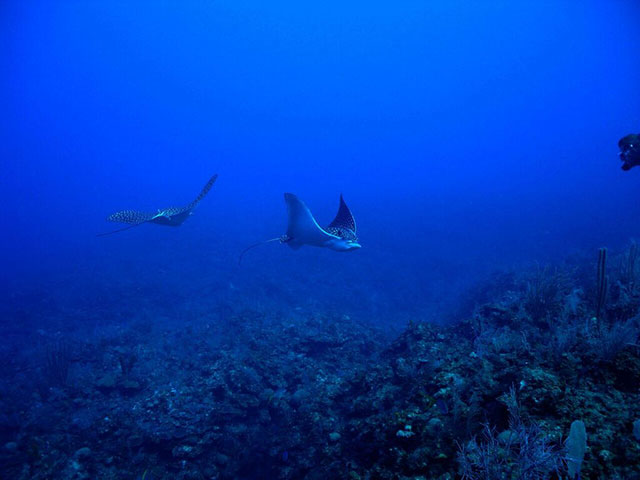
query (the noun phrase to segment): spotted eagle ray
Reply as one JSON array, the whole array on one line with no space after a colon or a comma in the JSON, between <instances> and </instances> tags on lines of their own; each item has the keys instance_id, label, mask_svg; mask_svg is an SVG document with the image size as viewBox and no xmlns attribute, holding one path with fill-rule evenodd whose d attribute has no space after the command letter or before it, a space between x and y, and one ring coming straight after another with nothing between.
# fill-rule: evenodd
<instances>
[{"instance_id":1,"label":"spotted eagle ray","mask_svg":"<svg viewBox=\"0 0 640 480\"><path fill-rule=\"evenodd\" d=\"M195 200L183 207L171 207L160 209L155 213L145 212L133 210L124 210L113 213L107 217L107 221L129 224L128 226L120 229L100 234L97 236L104 236L123 231L145 223L151 223L168 226L180 226L190 216L197 205L207 194L217 179L218 175L214 174L205 185Z\"/></svg>"},{"instance_id":2,"label":"spotted eagle ray","mask_svg":"<svg viewBox=\"0 0 640 480\"><path fill-rule=\"evenodd\" d=\"M296 195L285 192L284 196L288 211L288 226L285 234L279 237L254 244L248 247L240 254L239 263L246 252L255 247L267 243L278 241L296 250L305 245L328 248L338 251L351 251L361 248L357 237L356 222L341 193L340 203L337 215L331 223L325 228L320 227L309 209Z\"/></svg>"}]
</instances>

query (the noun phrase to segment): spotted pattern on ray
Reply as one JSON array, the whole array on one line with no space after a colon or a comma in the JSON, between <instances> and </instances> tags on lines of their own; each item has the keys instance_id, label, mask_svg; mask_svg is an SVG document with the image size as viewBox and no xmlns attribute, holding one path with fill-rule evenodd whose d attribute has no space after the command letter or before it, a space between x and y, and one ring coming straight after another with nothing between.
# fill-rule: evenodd
<instances>
[{"instance_id":1,"label":"spotted pattern on ray","mask_svg":"<svg viewBox=\"0 0 640 480\"><path fill-rule=\"evenodd\" d=\"M154 213L144 212L132 210L123 210L114 213L108 216L106 220L113 222L125 223L133 225L136 225L150 221L155 215Z\"/></svg>"},{"instance_id":2,"label":"spotted pattern on ray","mask_svg":"<svg viewBox=\"0 0 640 480\"><path fill-rule=\"evenodd\" d=\"M107 220L113 222L125 223L132 225L139 225L143 223L150 222L158 218L158 216L166 217L169 219L193 210L201 200L205 197L212 187L217 179L218 175L216 174L210 178L194 201L183 207L170 207L160 210L156 213L143 212L134 210L124 210L116 212L108 216ZM171 225L171 223L153 222L158 224ZM181 219L176 225L180 224L185 219Z\"/></svg>"},{"instance_id":3,"label":"spotted pattern on ray","mask_svg":"<svg viewBox=\"0 0 640 480\"><path fill-rule=\"evenodd\" d=\"M353 241L357 241L356 225L355 220L342 195L340 197L340 204L338 212L334 219L325 230L329 233L345 240Z\"/></svg>"}]
</instances>

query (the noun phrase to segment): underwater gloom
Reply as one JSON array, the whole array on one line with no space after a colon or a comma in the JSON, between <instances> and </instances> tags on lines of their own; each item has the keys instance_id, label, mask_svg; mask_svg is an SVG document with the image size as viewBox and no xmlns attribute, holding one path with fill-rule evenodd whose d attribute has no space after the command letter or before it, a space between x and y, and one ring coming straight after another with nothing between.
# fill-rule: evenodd
<instances>
[{"instance_id":1,"label":"underwater gloom","mask_svg":"<svg viewBox=\"0 0 640 480\"><path fill-rule=\"evenodd\" d=\"M0 4L0 197L2 208L0 257L0 480L640 480L640 2L633 0L335 2L197 0L149 2L3 0Z\"/></svg>"}]
</instances>

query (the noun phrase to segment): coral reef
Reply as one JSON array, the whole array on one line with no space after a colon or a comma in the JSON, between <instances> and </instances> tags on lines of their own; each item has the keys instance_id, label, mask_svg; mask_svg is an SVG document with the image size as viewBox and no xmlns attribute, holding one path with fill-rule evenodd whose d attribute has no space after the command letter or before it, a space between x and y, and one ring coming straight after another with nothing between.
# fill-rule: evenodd
<instances>
[{"instance_id":1,"label":"coral reef","mask_svg":"<svg viewBox=\"0 0 640 480\"><path fill-rule=\"evenodd\" d=\"M603 292L604 265L584 258L562 265L494 275L469 292L455 321L441 324L414 321L399 335L336 312L324 314L310 310L275 311L257 308L234 308L175 324L141 318L123 325L103 326L92 335L61 335L40 329L18 343L7 341L0 352L3 374L0 391L0 478L25 479L299 479L341 478L360 479L560 479L580 470L582 478L640 479L640 329L638 275L635 248L616 256L609 253L608 290ZM584 425L586 442L582 442L578 425Z\"/></svg>"}]
</instances>

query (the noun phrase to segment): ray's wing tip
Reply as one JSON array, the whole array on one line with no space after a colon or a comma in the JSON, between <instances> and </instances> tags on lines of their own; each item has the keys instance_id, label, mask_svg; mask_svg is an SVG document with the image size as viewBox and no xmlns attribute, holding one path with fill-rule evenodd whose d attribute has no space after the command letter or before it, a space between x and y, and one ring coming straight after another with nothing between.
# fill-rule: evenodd
<instances>
[{"instance_id":1,"label":"ray's wing tip","mask_svg":"<svg viewBox=\"0 0 640 480\"><path fill-rule=\"evenodd\" d=\"M122 211L118 211L110 214L105 217L105 220L109 222L121 223L120 217L122 216Z\"/></svg>"},{"instance_id":2,"label":"ray's wing tip","mask_svg":"<svg viewBox=\"0 0 640 480\"><path fill-rule=\"evenodd\" d=\"M194 208L209 192L218 178L218 174L217 173L210 177L210 178L204 186L194 201L185 208L187 209Z\"/></svg>"},{"instance_id":3,"label":"ray's wing tip","mask_svg":"<svg viewBox=\"0 0 640 480\"><path fill-rule=\"evenodd\" d=\"M344 200L342 192L340 195L340 201L338 211L335 218L329 225L329 227L334 227L345 228L352 231L355 236L356 232L356 224L355 219L350 209Z\"/></svg>"},{"instance_id":4,"label":"ray's wing tip","mask_svg":"<svg viewBox=\"0 0 640 480\"><path fill-rule=\"evenodd\" d=\"M218 176L217 172L216 174L213 174L205 185L204 189L203 187L203 192L207 192L210 190L217 180Z\"/></svg>"}]
</instances>

